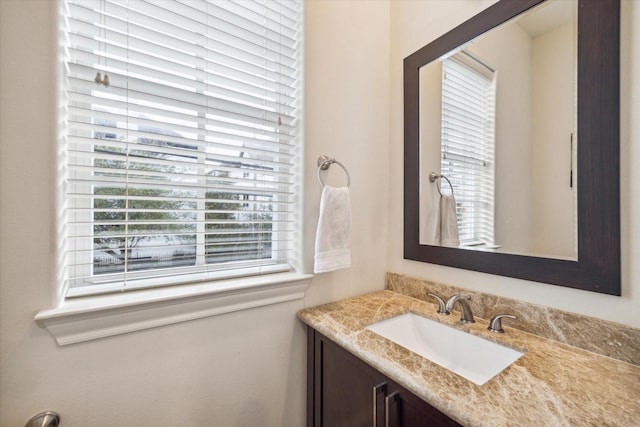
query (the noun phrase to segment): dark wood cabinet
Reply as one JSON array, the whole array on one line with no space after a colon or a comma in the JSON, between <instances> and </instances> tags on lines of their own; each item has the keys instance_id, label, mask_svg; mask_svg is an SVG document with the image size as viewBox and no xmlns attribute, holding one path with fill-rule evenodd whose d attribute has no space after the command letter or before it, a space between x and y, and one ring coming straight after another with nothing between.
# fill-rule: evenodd
<instances>
[{"instance_id":1,"label":"dark wood cabinet","mask_svg":"<svg viewBox=\"0 0 640 427\"><path fill-rule=\"evenodd\" d=\"M307 427L391 427L458 426L460 425L352 354L309 326L307 332L308 355L307 362Z\"/></svg>"}]
</instances>

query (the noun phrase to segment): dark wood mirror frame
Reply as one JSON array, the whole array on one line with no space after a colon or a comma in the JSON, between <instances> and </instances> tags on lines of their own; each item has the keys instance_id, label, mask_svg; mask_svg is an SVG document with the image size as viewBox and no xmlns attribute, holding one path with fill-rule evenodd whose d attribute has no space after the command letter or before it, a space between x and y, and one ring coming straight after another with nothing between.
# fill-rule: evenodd
<instances>
[{"instance_id":1,"label":"dark wood mirror frame","mask_svg":"<svg viewBox=\"0 0 640 427\"><path fill-rule=\"evenodd\" d=\"M620 0L578 0L578 21L577 132L579 137L577 187L577 238L578 256L576 261L459 249L419 244L419 178L420 174L419 119L419 69L465 43L539 4L545 0L501 0L404 59L404 259L419 261L614 295L621 295L620 240L620 106Z\"/></svg>"}]
</instances>

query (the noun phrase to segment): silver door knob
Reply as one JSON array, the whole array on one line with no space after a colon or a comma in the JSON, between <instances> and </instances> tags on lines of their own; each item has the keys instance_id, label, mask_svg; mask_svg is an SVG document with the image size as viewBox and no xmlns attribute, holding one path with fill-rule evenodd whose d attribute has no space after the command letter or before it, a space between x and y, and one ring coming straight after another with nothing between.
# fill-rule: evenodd
<instances>
[{"instance_id":1,"label":"silver door knob","mask_svg":"<svg viewBox=\"0 0 640 427\"><path fill-rule=\"evenodd\" d=\"M60 416L56 412L50 411L45 411L34 416L27 422L26 427L55 427L59 426Z\"/></svg>"}]
</instances>

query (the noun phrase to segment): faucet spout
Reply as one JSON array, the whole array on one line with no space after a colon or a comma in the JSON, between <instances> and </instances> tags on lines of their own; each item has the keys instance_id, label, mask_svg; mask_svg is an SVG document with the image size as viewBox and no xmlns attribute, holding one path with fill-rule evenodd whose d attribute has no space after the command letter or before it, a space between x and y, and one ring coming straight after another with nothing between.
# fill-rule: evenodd
<instances>
[{"instance_id":1,"label":"faucet spout","mask_svg":"<svg viewBox=\"0 0 640 427\"><path fill-rule=\"evenodd\" d=\"M446 306L446 310L450 313L457 302L460 306L461 310L461 317L460 321L463 323L475 323L474 317L470 306L467 301L470 300L470 296L462 296L457 294L450 297L447 301Z\"/></svg>"}]
</instances>

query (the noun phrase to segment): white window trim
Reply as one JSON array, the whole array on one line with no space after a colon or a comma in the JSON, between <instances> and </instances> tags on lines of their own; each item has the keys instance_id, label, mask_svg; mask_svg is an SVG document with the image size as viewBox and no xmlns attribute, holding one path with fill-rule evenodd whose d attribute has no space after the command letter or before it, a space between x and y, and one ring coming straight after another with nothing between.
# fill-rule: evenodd
<instances>
[{"instance_id":1,"label":"white window trim","mask_svg":"<svg viewBox=\"0 0 640 427\"><path fill-rule=\"evenodd\" d=\"M252 276L217 278L210 277L201 281L179 285L132 290L125 292L70 298L65 297L67 289L59 281L56 291L56 307L42 310L35 315L35 321L47 329L60 346L117 336L123 334L260 307L302 299L314 275L291 271L274 273ZM63 63L58 63L58 89L62 88ZM58 210L64 206L64 193L58 192L57 197ZM301 203L294 214L300 218ZM297 258L292 260L296 268L301 262ZM64 253L57 253L58 265ZM299 86L305 86L301 75ZM303 159L303 148L297 156ZM300 129L302 133L303 125L301 116ZM300 41L304 44L304 33ZM301 96L300 105L304 104ZM57 271L59 278L62 271Z\"/></svg>"},{"instance_id":2,"label":"white window trim","mask_svg":"<svg viewBox=\"0 0 640 427\"><path fill-rule=\"evenodd\" d=\"M44 325L61 346L83 342L198 319L295 300L302 299L313 275L290 272L273 274L153 289L65 300L56 308L43 310L36 314L35 319L39 324Z\"/></svg>"}]
</instances>

